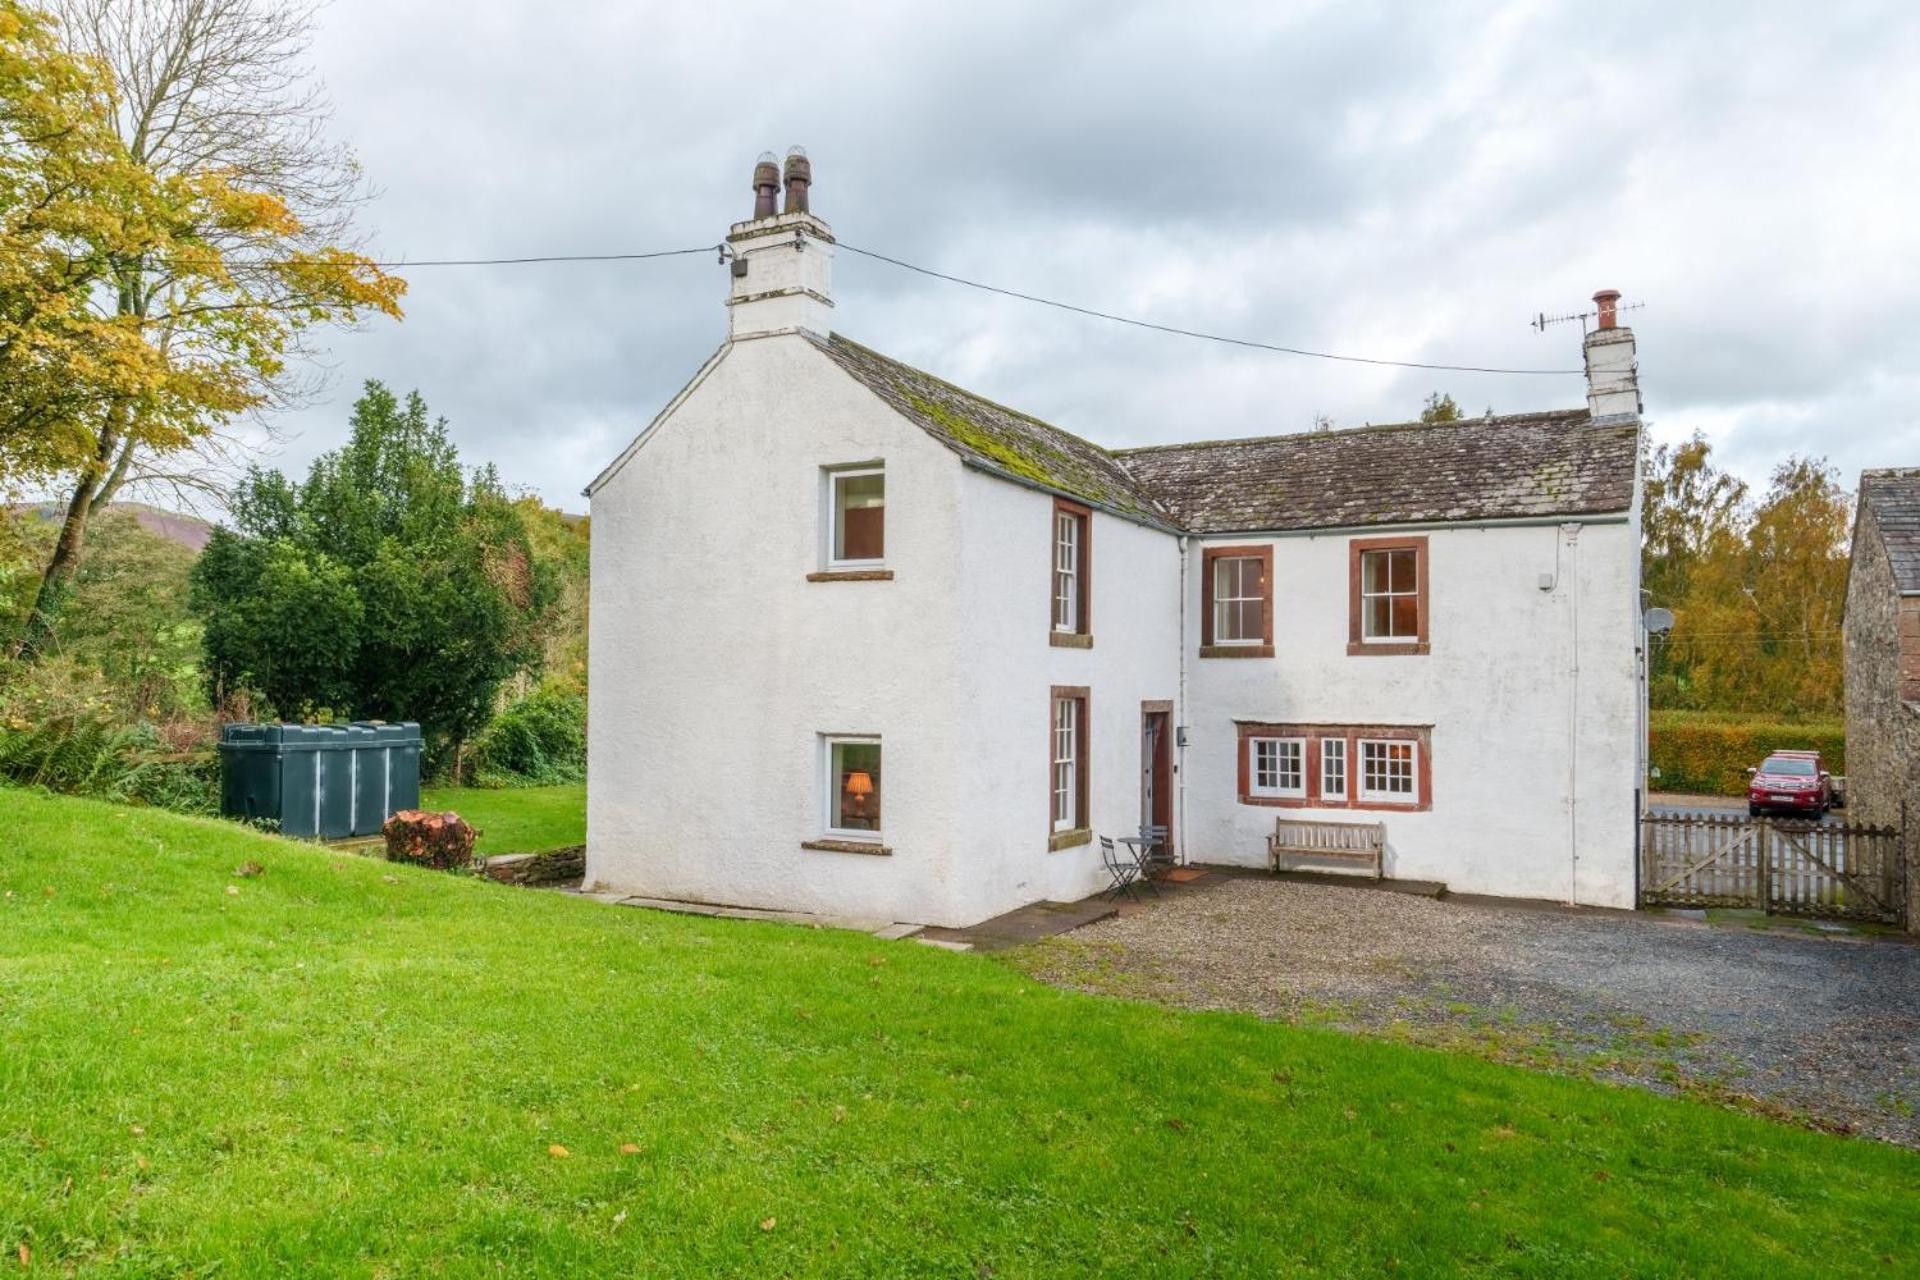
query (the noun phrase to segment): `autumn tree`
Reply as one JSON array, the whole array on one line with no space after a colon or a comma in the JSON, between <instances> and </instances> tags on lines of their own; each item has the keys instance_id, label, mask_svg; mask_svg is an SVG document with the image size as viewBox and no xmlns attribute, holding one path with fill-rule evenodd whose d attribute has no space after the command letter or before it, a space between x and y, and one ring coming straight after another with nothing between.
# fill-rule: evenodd
<instances>
[{"instance_id":1,"label":"autumn tree","mask_svg":"<svg viewBox=\"0 0 1920 1280\"><path fill-rule=\"evenodd\" d=\"M29 657L44 647L81 559L89 520L129 484L203 485L236 420L295 400L310 386L296 357L310 328L379 313L398 317L402 283L353 250L347 238L359 181L350 155L325 140L326 103L303 70L312 9L257 0L63 0L58 6L65 49L49 44L47 22L6 0L22 34L16 56L43 63L80 83L61 100L92 164L57 166L45 185L73 214L59 234L41 236L40 251L84 264L94 277L66 292L64 328L73 331L65 396L38 410L46 444L22 459L27 471L62 494L62 522L14 651ZM84 359L91 342L112 358Z\"/></svg>"},{"instance_id":2,"label":"autumn tree","mask_svg":"<svg viewBox=\"0 0 1920 1280\"><path fill-rule=\"evenodd\" d=\"M1459 421L1463 416L1457 403L1450 394L1444 394L1436 391L1426 398L1418 421L1428 425L1448 423Z\"/></svg>"},{"instance_id":3,"label":"autumn tree","mask_svg":"<svg viewBox=\"0 0 1920 1280\"><path fill-rule=\"evenodd\" d=\"M433 420L417 393L402 400L374 381L354 407L349 443L316 461L303 484L257 468L236 488L230 507L235 529L217 529L192 573L192 605L204 621L208 675L216 694L243 689L260 693L281 716L299 717L315 712L421 722L438 758L486 723L503 683L522 670L537 670L557 586L555 569L534 554L522 514L488 469L466 476L442 420Z\"/></svg>"},{"instance_id":4,"label":"autumn tree","mask_svg":"<svg viewBox=\"0 0 1920 1280\"><path fill-rule=\"evenodd\" d=\"M1834 714L1842 704L1843 658L1840 631L1844 611L1851 504L1832 469L1819 460L1792 457L1775 469L1766 492L1756 503L1744 481L1713 466L1710 443L1698 434L1678 445L1653 447L1646 458L1643 510L1643 581L1650 603L1673 610L1677 621L1670 636L1654 643L1650 664L1650 696L1655 707L1809 715Z\"/></svg>"}]
</instances>

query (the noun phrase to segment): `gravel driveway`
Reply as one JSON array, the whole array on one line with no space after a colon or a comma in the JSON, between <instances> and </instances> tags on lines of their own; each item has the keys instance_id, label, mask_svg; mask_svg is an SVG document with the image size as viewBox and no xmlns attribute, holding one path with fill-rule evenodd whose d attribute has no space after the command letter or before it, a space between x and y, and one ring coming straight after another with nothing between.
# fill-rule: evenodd
<instances>
[{"instance_id":1,"label":"gravel driveway","mask_svg":"<svg viewBox=\"0 0 1920 1280\"><path fill-rule=\"evenodd\" d=\"M1235 1009L1386 1035L1552 1068L1738 1097L1748 1105L1920 1147L1920 947L1898 940L1826 936L1632 916L1456 902L1316 883L1218 875L1143 907L1026 949L1013 957L1024 969L1057 984L1195 1007Z\"/></svg>"}]
</instances>

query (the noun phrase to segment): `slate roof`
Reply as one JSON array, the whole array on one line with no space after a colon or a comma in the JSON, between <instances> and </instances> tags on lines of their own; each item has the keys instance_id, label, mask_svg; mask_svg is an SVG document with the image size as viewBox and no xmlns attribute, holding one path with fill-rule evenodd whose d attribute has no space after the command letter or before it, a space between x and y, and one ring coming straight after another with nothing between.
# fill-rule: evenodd
<instances>
[{"instance_id":1,"label":"slate roof","mask_svg":"<svg viewBox=\"0 0 1920 1280\"><path fill-rule=\"evenodd\" d=\"M1860 505L1871 511L1889 556L1896 588L1902 594L1920 594L1920 468L1863 470L1859 494Z\"/></svg>"},{"instance_id":2,"label":"slate roof","mask_svg":"<svg viewBox=\"0 0 1920 1280\"><path fill-rule=\"evenodd\" d=\"M1592 426L1586 409L1480 418L1447 424L1408 424L1110 451L1028 415L1003 406L837 335L809 340L883 401L971 463L1118 512L1204 534L1625 512L1631 504L1638 461L1638 427L1634 423Z\"/></svg>"},{"instance_id":3,"label":"slate roof","mask_svg":"<svg viewBox=\"0 0 1920 1280\"><path fill-rule=\"evenodd\" d=\"M1587 409L1475 418L1447 424L1407 423L1259 438L1122 450L1115 454L1146 490L1171 510L1182 526L1198 533L1281 531L1396 524L1602 514L1626 511L1632 504L1639 448L1637 423L1592 426Z\"/></svg>"},{"instance_id":4,"label":"slate roof","mask_svg":"<svg viewBox=\"0 0 1920 1280\"><path fill-rule=\"evenodd\" d=\"M826 339L810 338L844 370L924 431L973 463L1109 509L1163 524L1173 524L1168 512L1114 456L1098 446L1040 420L985 399L836 334Z\"/></svg>"}]
</instances>

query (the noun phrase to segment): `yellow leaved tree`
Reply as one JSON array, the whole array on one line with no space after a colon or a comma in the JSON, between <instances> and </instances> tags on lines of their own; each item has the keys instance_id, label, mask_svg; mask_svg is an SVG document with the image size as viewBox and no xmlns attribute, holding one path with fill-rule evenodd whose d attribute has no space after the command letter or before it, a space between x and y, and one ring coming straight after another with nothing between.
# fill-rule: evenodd
<instances>
[{"instance_id":1,"label":"yellow leaved tree","mask_svg":"<svg viewBox=\"0 0 1920 1280\"><path fill-rule=\"evenodd\" d=\"M359 194L352 158L322 139L323 100L297 74L311 11L252 0L64 0L54 13L0 0L0 486L54 491L60 501L60 528L12 654L29 659L46 648L83 552L88 521L128 485L206 486L234 423L299 396L301 337L314 326L398 314L404 285L345 242Z\"/></svg>"}]
</instances>

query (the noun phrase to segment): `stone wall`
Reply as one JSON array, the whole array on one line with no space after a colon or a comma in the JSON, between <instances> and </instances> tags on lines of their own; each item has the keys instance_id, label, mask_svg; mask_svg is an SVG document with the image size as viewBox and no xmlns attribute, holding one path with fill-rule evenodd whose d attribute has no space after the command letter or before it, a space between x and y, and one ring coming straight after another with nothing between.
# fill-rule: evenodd
<instances>
[{"instance_id":1,"label":"stone wall","mask_svg":"<svg viewBox=\"0 0 1920 1280\"><path fill-rule=\"evenodd\" d=\"M1895 586L1890 561L1871 510L1862 506L1855 529L1847 595L1844 642L1847 734L1847 801L1850 820L1904 827L1920 773L1920 716L1908 702L1920 694L1920 600L1901 598ZM1920 926L1920 838L1916 838L1917 822L1905 832L1905 853L1908 870L1909 928Z\"/></svg>"},{"instance_id":2,"label":"stone wall","mask_svg":"<svg viewBox=\"0 0 1920 1280\"><path fill-rule=\"evenodd\" d=\"M485 873L489 878L504 883L538 886L572 883L582 880L585 867L585 845L580 845L538 853L513 854L490 857L485 860Z\"/></svg>"}]
</instances>

